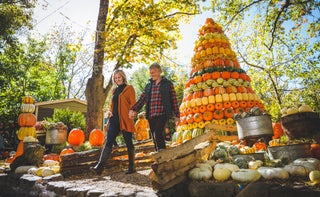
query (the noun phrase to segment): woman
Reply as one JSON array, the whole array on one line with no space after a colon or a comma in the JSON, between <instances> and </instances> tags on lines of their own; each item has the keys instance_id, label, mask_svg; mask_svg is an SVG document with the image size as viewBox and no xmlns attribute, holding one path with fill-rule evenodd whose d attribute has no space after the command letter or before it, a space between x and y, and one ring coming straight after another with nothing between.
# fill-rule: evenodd
<instances>
[{"instance_id":1,"label":"woman","mask_svg":"<svg viewBox=\"0 0 320 197\"><path fill-rule=\"evenodd\" d=\"M107 137L98 162L96 166L90 169L95 171L98 175L101 175L103 171L104 165L111 155L112 150L112 146L113 146L119 133L122 132L124 139L125 143L127 147L129 162L129 167L125 174L130 174L135 172L134 156L135 158L134 150L133 139L132 141L133 132L135 132L134 120L128 117L129 110L135 102L136 95L133 86L127 84L127 79L125 73L121 70L116 70L113 74L113 81L116 86L113 91L112 99L110 109L108 113L109 123Z\"/></svg>"}]
</instances>

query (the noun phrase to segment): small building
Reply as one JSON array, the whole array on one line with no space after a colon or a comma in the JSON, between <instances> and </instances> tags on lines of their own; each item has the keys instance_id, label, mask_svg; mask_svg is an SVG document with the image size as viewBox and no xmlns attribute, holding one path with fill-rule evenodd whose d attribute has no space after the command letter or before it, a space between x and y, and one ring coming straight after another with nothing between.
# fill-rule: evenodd
<instances>
[{"instance_id":1,"label":"small building","mask_svg":"<svg viewBox=\"0 0 320 197\"><path fill-rule=\"evenodd\" d=\"M83 100L72 98L74 99L69 99L55 100L51 101L39 102L35 103L36 108L35 110L35 114L37 118L38 121L40 121L44 120L45 117L47 117L51 118L54 113L54 110L57 109L65 109L69 108L70 111L80 112L84 114L85 118L86 117L87 107L87 102Z\"/></svg>"}]
</instances>

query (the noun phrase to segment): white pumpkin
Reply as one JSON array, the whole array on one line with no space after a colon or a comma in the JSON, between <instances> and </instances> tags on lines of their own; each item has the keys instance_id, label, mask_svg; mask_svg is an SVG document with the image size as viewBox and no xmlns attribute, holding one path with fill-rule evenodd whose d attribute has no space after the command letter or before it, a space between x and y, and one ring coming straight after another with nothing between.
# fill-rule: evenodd
<instances>
[{"instance_id":1,"label":"white pumpkin","mask_svg":"<svg viewBox=\"0 0 320 197\"><path fill-rule=\"evenodd\" d=\"M256 160L252 161L249 161L248 164L248 168L251 169L255 170L262 166L263 164L264 163L260 160Z\"/></svg>"},{"instance_id":2,"label":"white pumpkin","mask_svg":"<svg viewBox=\"0 0 320 197\"><path fill-rule=\"evenodd\" d=\"M239 169L241 170L233 171L231 174L232 179L236 181L243 182L253 182L259 180L261 178L261 174L256 170L248 169Z\"/></svg>"},{"instance_id":3,"label":"white pumpkin","mask_svg":"<svg viewBox=\"0 0 320 197\"><path fill-rule=\"evenodd\" d=\"M211 159L212 160L207 160L203 163L209 164L212 168L218 163L216 161Z\"/></svg>"},{"instance_id":4,"label":"white pumpkin","mask_svg":"<svg viewBox=\"0 0 320 197\"><path fill-rule=\"evenodd\" d=\"M309 174L309 178L312 183L320 183L320 171L318 170L313 170L315 171L311 171Z\"/></svg>"},{"instance_id":5,"label":"white pumpkin","mask_svg":"<svg viewBox=\"0 0 320 197\"><path fill-rule=\"evenodd\" d=\"M39 167L36 171L36 175L39 176L43 177L41 176L43 176L43 171L46 170L52 170L48 167Z\"/></svg>"},{"instance_id":6,"label":"white pumpkin","mask_svg":"<svg viewBox=\"0 0 320 197\"><path fill-rule=\"evenodd\" d=\"M35 105L34 104L30 104L22 103L21 106L21 112L26 113L33 113L35 110Z\"/></svg>"},{"instance_id":7,"label":"white pumpkin","mask_svg":"<svg viewBox=\"0 0 320 197\"><path fill-rule=\"evenodd\" d=\"M214 169L223 168L229 169L231 172L236 171L240 169L237 165L228 163L219 163L215 165L214 168Z\"/></svg>"},{"instance_id":8,"label":"white pumpkin","mask_svg":"<svg viewBox=\"0 0 320 197\"><path fill-rule=\"evenodd\" d=\"M213 175L214 179L218 181L225 181L229 179L231 175L231 171L229 169L225 168L218 168L214 170Z\"/></svg>"},{"instance_id":9,"label":"white pumpkin","mask_svg":"<svg viewBox=\"0 0 320 197\"><path fill-rule=\"evenodd\" d=\"M207 168L202 168L196 167L192 169L188 172L188 177L193 180L198 180L198 181L202 180L206 181L212 178L212 170L211 170Z\"/></svg>"},{"instance_id":10,"label":"white pumpkin","mask_svg":"<svg viewBox=\"0 0 320 197\"><path fill-rule=\"evenodd\" d=\"M201 168L205 168L210 170L211 172L212 170L212 168L210 164L206 163L198 163L197 162L196 167Z\"/></svg>"},{"instance_id":11,"label":"white pumpkin","mask_svg":"<svg viewBox=\"0 0 320 197\"><path fill-rule=\"evenodd\" d=\"M320 166L320 160L319 160L315 158L299 158L295 160L294 159L293 164L302 165L310 170L310 171L315 170L319 170Z\"/></svg>"},{"instance_id":12,"label":"white pumpkin","mask_svg":"<svg viewBox=\"0 0 320 197\"><path fill-rule=\"evenodd\" d=\"M304 104L302 105L298 108L299 112L311 112L314 110L308 105Z\"/></svg>"},{"instance_id":13,"label":"white pumpkin","mask_svg":"<svg viewBox=\"0 0 320 197\"><path fill-rule=\"evenodd\" d=\"M36 173L38 169L37 167L33 167L29 169L28 169L27 173L29 174L36 175Z\"/></svg>"},{"instance_id":14,"label":"white pumpkin","mask_svg":"<svg viewBox=\"0 0 320 197\"><path fill-rule=\"evenodd\" d=\"M43 166L50 167L55 166L59 166L59 162L58 161L50 160L45 160L43 164Z\"/></svg>"},{"instance_id":15,"label":"white pumpkin","mask_svg":"<svg viewBox=\"0 0 320 197\"><path fill-rule=\"evenodd\" d=\"M289 174L285 169L281 168L265 167L261 167L257 169L259 170L258 171L262 176L263 178L268 180L271 179L281 179L285 180L289 178Z\"/></svg>"},{"instance_id":16,"label":"white pumpkin","mask_svg":"<svg viewBox=\"0 0 320 197\"><path fill-rule=\"evenodd\" d=\"M55 174L55 172L51 169L50 168L48 169L46 168L42 170L42 176L45 177L50 176Z\"/></svg>"},{"instance_id":17,"label":"white pumpkin","mask_svg":"<svg viewBox=\"0 0 320 197\"><path fill-rule=\"evenodd\" d=\"M287 115L295 114L299 112L298 108L294 107L289 107L291 108L287 109Z\"/></svg>"},{"instance_id":18,"label":"white pumpkin","mask_svg":"<svg viewBox=\"0 0 320 197\"><path fill-rule=\"evenodd\" d=\"M16 174L25 174L29 172L27 171L31 168L34 168L36 166L20 166L16 168L15 171Z\"/></svg>"},{"instance_id":19,"label":"white pumpkin","mask_svg":"<svg viewBox=\"0 0 320 197\"><path fill-rule=\"evenodd\" d=\"M299 165L291 163L292 164L289 164L285 166L284 167L284 168L290 175L295 176L300 176L304 177L308 176L308 175L310 171L311 170L309 170L305 167L303 165Z\"/></svg>"}]
</instances>

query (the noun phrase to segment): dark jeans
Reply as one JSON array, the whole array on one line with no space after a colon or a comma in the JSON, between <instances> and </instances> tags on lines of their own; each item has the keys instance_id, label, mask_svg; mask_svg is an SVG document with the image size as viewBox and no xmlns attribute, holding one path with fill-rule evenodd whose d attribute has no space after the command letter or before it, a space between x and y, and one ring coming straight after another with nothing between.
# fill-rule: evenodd
<instances>
[{"instance_id":1,"label":"dark jeans","mask_svg":"<svg viewBox=\"0 0 320 197\"><path fill-rule=\"evenodd\" d=\"M106 143L106 147L111 148L116 142L116 137L119 135L120 131L120 122L115 118L111 117L109 121L110 121L109 124L107 135ZM132 132L122 131L122 134L124 138L125 143L128 149L133 149L134 147L132 139L133 135L133 133Z\"/></svg>"},{"instance_id":2,"label":"dark jeans","mask_svg":"<svg viewBox=\"0 0 320 197\"><path fill-rule=\"evenodd\" d=\"M165 149L166 148L165 139L165 130L167 122L167 119L165 115L161 116L160 116L148 119L149 123L149 125L153 141L155 145L155 150L158 151L161 149Z\"/></svg>"}]
</instances>

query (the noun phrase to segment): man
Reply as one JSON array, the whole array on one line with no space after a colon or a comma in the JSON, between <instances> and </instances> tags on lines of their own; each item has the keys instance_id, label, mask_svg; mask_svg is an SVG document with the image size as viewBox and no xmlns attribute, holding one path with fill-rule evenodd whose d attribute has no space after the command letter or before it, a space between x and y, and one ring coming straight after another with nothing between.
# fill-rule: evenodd
<instances>
[{"instance_id":1,"label":"man","mask_svg":"<svg viewBox=\"0 0 320 197\"><path fill-rule=\"evenodd\" d=\"M161 66L157 63L153 63L149 68L149 73L151 78L146 86L139 99L133 106L129 112L129 117L133 118L140 109L146 104L146 117L148 120L153 141L155 145L155 149L157 152L161 150L166 148L165 139L165 131L166 125L169 119L175 114L175 123L178 124L180 120L180 113L175 90L174 89L173 83L161 75L162 71Z\"/></svg>"}]
</instances>

